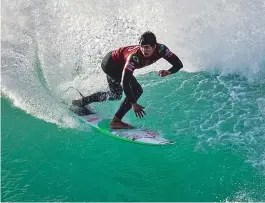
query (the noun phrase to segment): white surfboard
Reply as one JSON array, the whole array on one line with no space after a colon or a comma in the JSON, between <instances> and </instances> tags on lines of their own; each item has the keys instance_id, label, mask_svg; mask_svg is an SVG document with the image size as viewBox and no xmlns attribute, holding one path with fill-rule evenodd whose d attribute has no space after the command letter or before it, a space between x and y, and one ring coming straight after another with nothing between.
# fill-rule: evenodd
<instances>
[{"instance_id":1,"label":"white surfboard","mask_svg":"<svg viewBox=\"0 0 265 203\"><path fill-rule=\"evenodd\" d=\"M110 119L104 119L95 113L87 115L79 115L75 113L76 117L80 119L86 123L94 129L106 135L108 135L117 138L121 140L127 141L140 144L153 145L163 145L174 144L174 142L164 138L160 135L160 133L144 129L139 128L125 129L112 129L109 127L110 121Z\"/></svg>"}]
</instances>

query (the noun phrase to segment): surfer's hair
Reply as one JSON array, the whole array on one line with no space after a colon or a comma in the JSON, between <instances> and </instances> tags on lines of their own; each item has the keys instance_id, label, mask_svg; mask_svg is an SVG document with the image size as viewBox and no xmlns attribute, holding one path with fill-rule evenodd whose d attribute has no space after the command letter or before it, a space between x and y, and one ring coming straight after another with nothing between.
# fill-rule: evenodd
<instances>
[{"instance_id":1,"label":"surfer's hair","mask_svg":"<svg viewBox=\"0 0 265 203\"><path fill-rule=\"evenodd\" d=\"M154 33L150 31L147 31L145 32L140 36L139 43L141 46L145 45L149 45L153 47L156 43L157 45L157 42L156 37Z\"/></svg>"}]
</instances>

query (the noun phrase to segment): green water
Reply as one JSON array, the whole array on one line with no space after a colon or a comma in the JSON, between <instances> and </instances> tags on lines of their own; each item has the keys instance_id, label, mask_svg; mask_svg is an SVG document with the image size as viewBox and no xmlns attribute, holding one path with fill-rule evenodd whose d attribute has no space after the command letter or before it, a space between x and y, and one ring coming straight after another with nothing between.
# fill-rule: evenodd
<instances>
[{"instance_id":1,"label":"green water","mask_svg":"<svg viewBox=\"0 0 265 203\"><path fill-rule=\"evenodd\" d=\"M139 102L147 107L147 116L143 122L139 120L130 112L126 119L133 123L161 130L167 138L175 140L178 144L167 146L145 146L122 141L99 133L91 132L81 129L61 128L54 124L36 118L13 106L11 102L5 98L1 97L2 118L1 141L2 174L1 185L1 191L2 201L173 201L265 201L265 181L263 168L258 164L263 162L262 156L264 144L264 122L262 113L255 101L259 101L264 92L263 86L250 85L244 79L234 76L233 78L189 73L181 73L166 81L162 81L151 75L138 78L145 91ZM95 104L94 108L104 112L108 108L111 115L118 108L119 102L107 102L102 104ZM230 96L233 88L238 86L242 87L235 90L239 99ZM256 142L251 142L251 135L255 135Z\"/></svg>"}]
</instances>

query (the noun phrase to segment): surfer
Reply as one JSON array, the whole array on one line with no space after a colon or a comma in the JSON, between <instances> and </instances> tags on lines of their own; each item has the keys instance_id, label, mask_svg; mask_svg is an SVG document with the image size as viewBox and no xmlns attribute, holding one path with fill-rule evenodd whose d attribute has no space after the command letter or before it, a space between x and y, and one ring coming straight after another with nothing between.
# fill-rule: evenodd
<instances>
[{"instance_id":1,"label":"surfer","mask_svg":"<svg viewBox=\"0 0 265 203\"><path fill-rule=\"evenodd\" d=\"M139 45L126 46L109 52L103 59L101 65L102 70L105 72L110 90L106 92L98 92L82 98L78 100L73 100L72 104L79 107L83 107L88 104L95 102L99 102L109 100L121 100L123 91L124 91L126 97L125 97L110 123L110 127L113 129L125 129L133 127L129 124L122 122L122 119L128 111L132 108L135 113L136 117L142 118L145 114L144 107L137 103L137 101L144 91L141 86L133 75L134 71L154 63L161 58L163 58L169 62L173 66L167 70L160 70L158 73L159 76L164 77L177 72L183 67L183 65L179 58L164 45L157 42L155 34L149 31L147 31L140 36Z\"/></svg>"}]
</instances>

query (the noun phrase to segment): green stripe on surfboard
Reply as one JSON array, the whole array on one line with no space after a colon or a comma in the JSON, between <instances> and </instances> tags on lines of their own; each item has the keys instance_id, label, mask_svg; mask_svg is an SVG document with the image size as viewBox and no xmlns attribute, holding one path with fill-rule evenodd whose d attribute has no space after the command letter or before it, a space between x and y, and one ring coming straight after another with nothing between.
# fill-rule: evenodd
<instances>
[{"instance_id":1,"label":"green stripe on surfboard","mask_svg":"<svg viewBox=\"0 0 265 203\"><path fill-rule=\"evenodd\" d=\"M98 123L98 128L92 127L97 130L98 130L104 134L107 135L114 137L121 140L133 143L145 145L157 145L161 146L165 144L160 144L150 143L141 142L136 140L133 140L126 138L121 137L117 135L112 134L111 131L110 127L109 126L111 119L104 119ZM165 145L175 144L175 142L171 142L173 143L166 144Z\"/></svg>"}]
</instances>

